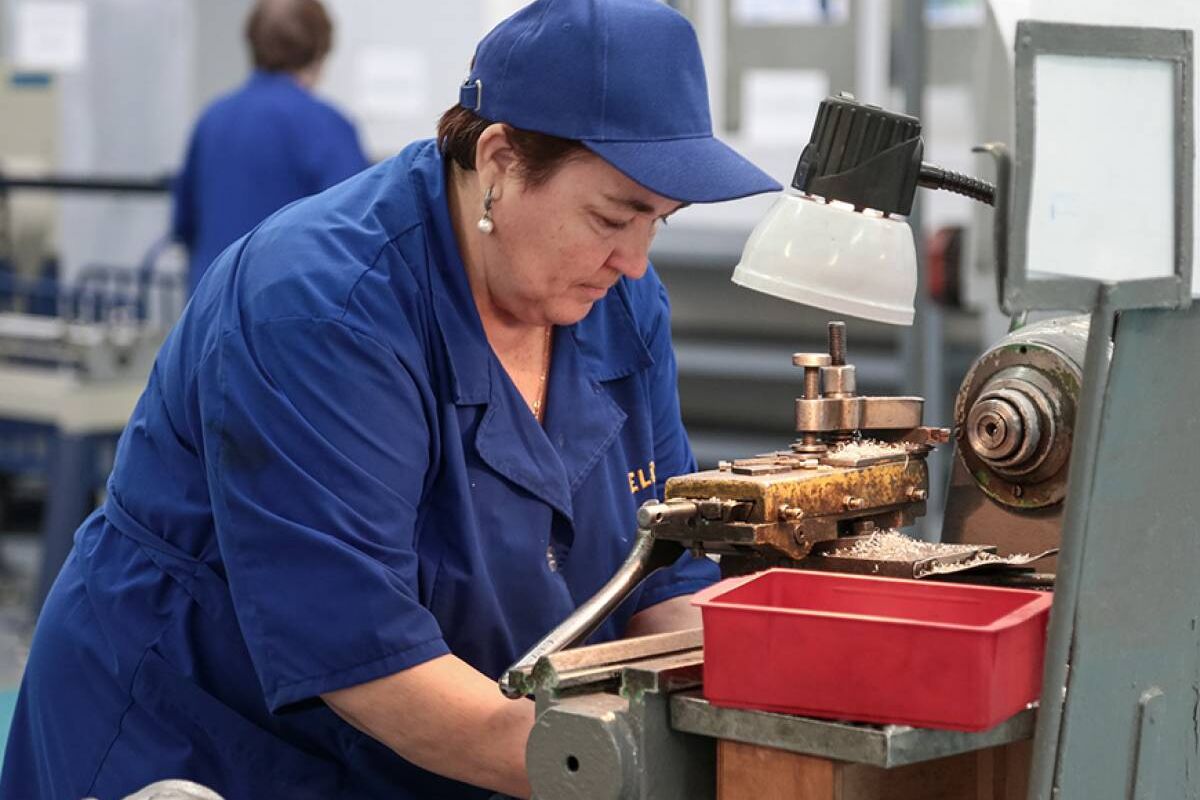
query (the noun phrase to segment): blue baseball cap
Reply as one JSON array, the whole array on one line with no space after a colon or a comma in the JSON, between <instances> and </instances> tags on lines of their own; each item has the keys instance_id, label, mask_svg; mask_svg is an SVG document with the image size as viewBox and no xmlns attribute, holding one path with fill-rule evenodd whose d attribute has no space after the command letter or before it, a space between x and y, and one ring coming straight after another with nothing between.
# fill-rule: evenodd
<instances>
[{"instance_id":1,"label":"blue baseball cap","mask_svg":"<svg viewBox=\"0 0 1200 800\"><path fill-rule=\"evenodd\" d=\"M579 142L628 177L659 195L688 203L717 202L782 189L776 181L713 135L704 68L695 32L684 16L658 0L536 0L499 24L477 46L471 74L460 89L460 104L486 119Z\"/></svg>"}]
</instances>

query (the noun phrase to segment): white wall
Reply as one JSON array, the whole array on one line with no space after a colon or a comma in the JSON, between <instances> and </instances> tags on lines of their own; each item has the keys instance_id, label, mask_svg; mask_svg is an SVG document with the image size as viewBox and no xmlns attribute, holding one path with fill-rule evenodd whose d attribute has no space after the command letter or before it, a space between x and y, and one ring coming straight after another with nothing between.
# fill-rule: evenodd
<instances>
[{"instance_id":1,"label":"white wall","mask_svg":"<svg viewBox=\"0 0 1200 800\"><path fill-rule=\"evenodd\" d=\"M192 4L189 0L88 0L88 62L85 69L60 75L59 170L69 174L159 175L173 170L178 162L192 113L190 57L193 25ZM60 202L60 248L63 277L69 279L90 263L134 266L168 229L169 205L164 199L70 196Z\"/></svg>"},{"instance_id":2,"label":"white wall","mask_svg":"<svg viewBox=\"0 0 1200 800\"><path fill-rule=\"evenodd\" d=\"M337 24L335 49L330 58L319 91L349 113L358 122L365 149L374 160L389 157L411 141L433 136L438 115L457 102L459 84L465 77L476 42L499 20L524 4L515 0L440 0L436 3L347 0L325 0Z\"/></svg>"}]
</instances>

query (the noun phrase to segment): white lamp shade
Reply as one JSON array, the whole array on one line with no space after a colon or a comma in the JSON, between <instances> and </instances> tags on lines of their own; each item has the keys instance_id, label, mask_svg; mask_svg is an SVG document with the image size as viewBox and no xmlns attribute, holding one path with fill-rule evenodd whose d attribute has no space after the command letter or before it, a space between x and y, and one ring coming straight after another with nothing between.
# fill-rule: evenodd
<instances>
[{"instance_id":1,"label":"white lamp shade","mask_svg":"<svg viewBox=\"0 0 1200 800\"><path fill-rule=\"evenodd\" d=\"M912 325L914 313L914 299L917 286L916 255L911 229L906 222L873 213L862 213L844 205L827 203L806 195L790 192L781 196L751 234L732 278L734 283L774 296L844 314L891 324Z\"/></svg>"}]
</instances>

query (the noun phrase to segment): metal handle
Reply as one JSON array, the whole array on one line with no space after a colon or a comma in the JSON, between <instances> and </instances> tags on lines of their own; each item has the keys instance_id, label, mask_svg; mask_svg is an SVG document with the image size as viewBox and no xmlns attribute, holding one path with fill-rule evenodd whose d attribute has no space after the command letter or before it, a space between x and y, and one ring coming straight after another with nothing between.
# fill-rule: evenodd
<instances>
[{"instance_id":1,"label":"metal handle","mask_svg":"<svg viewBox=\"0 0 1200 800\"><path fill-rule=\"evenodd\" d=\"M992 156L997 170L994 203L995 212L993 224L994 238L994 252L998 305L1007 313L1011 313L1005 299L1005 285L1007 281L1008 270L1009 202L1012 168L1010 155L1006 145L998 142L991 142L974 147L973 152L986 153Z\"/></svg>"},{"instance_id":2,"label":"metal handle","mask_svg":"<svg viewBox=\"0 0 1200 800\"><path fill-rule=\"evenodd\" d=\"M609 615L641 582L658 569L670 565L683 554L684 548L679 543L656 539L653 530L642 528L638 532L632 551L617 572L599 591L580 606L515 663L507 669L499 682L500 691L507 697L514 699L527 695L531 688L529 682L533 668L542 657L570 647L584 640L600 626Z\"/></svg>"}]
</instances>

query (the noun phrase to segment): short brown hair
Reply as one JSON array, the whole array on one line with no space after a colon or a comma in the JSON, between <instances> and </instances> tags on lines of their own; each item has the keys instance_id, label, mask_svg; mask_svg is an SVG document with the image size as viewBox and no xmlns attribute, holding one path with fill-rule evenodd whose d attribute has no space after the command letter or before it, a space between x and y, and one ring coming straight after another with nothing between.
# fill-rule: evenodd
<instances>
[{"instance_id":1,"label":"short brown hair","mask_svg":"<svg viewBox=\"0 0 1200 800\"><path fill-rule=\"evenodd\" d=\"M324 58L332 47L333 25L320 0L258 0L247 21L246 34L255 66L259 69L274 72L295 72L306 68Z\"/></svg>"},{"instance_id":2,"label":"short brown hair","mask_svg":"<svg viewBox=\"0 0 1200 800\"><path fill-rule=\"evenodd\" d=\"M517 156L522 180L533 188L545 183L564 163L586 152L584 146L578 141L525 130L506 125L510 142ZM443 156L451 159L462 169L470 171L475 169L475 152L479 138L485 129L494 123L479 116L469 109L456 105L442 114L437 127L437 142Z\"/></svg>"}]
</instances>

